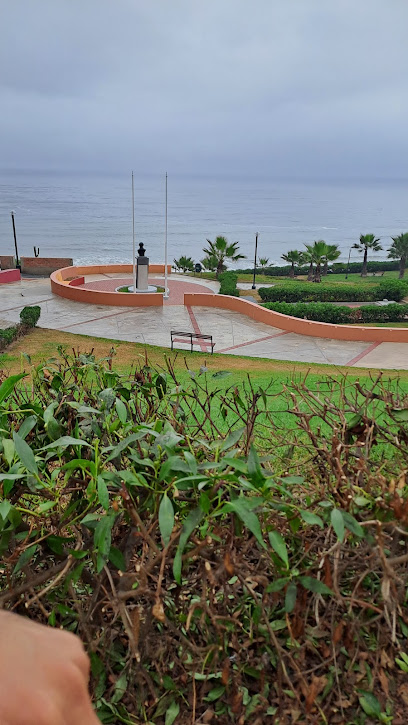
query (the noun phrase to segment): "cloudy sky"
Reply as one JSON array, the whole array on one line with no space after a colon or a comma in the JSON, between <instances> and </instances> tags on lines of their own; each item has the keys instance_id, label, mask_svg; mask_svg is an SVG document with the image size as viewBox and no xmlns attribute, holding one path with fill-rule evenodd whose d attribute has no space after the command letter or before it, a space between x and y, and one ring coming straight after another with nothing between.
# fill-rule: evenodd
<instances>
[{"instance_id":1,"label":"cloudy sky","mask_svg":"<svg viewBox=\"0 0 408 725\"><path fill-rule=\"evenodd\" d=\"M120 171L132 165L140 171L171 169L172 173L247 174L274 177L371 177L408 178L408 43L408 0L0 0L0 168L96 170Z\"/></svg>"}]
</instances>

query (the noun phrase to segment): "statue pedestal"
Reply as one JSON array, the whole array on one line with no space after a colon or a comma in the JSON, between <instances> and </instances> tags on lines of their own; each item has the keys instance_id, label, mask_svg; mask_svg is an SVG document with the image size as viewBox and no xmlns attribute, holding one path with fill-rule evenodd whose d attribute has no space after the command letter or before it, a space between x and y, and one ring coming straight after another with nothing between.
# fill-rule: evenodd
<instances>
[{"instance_id":1,"label":"statue pedestal","mask_svg":"<svg viewBox=\"0 0 408 725\"><path fill-rule=\"evenodd\" d=\"M136 292L148 292L149 290L148 278L149 266L149 258L142 256L138 256L137 259L136 282Z\"/></svg>"}]
</instances>

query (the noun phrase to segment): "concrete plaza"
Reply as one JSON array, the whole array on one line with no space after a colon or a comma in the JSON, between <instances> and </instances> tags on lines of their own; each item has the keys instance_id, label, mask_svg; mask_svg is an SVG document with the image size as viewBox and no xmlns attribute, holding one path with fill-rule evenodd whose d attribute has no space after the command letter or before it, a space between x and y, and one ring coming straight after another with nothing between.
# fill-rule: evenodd
<instances>
[{"instance_id":1,"label":"concrete plaza","mask_svg":"<svg viewBox=\"0 0 408 725\"><path fill-rule=\"evenodd\" d=\"M37 304L41 306L40 327L88 335L166 347L170 347L170 330L174 329L211 334L216 345L215 352L261 358L382 369L408 369L408 343L376 343L340 341L306 336L286 332L262 323L256 322L239 313L208 307L186 307L182 304L184 292L199 292L216 293L219 284L215 282L172 274L169 278L170 297L162 307L136 308L84 304L65 299L52 294L49 279L27 279L0 286L0 327L19 321L19 313L23 306ZM109 289L129 282L129 275L93 275L86 278L86 287L96 289ZM163 278L152 277L149 282L164 285ZM179 349L188 349L188 345L178 344ZM207 347L203 344L200 349L208 351Z\"/></svg>"}]
</instances>

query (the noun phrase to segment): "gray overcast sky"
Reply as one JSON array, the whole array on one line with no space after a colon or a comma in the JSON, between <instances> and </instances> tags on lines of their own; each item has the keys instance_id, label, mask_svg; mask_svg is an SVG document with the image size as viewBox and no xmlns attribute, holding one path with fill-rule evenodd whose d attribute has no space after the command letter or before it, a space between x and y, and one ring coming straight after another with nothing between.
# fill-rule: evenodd
<instances>
[{"instance_id":1,"label":"gray overcast sky","mask_svg":"<svg viewBox=\"0 0 408 725\"><path fill-rule=\"evenodd\" d=\"M123 171L132 167L140 170L254 175L300 177L408 177L408 93L408 0L0 0L0 168L15 168Z\"/></svg>"}]
</instances>

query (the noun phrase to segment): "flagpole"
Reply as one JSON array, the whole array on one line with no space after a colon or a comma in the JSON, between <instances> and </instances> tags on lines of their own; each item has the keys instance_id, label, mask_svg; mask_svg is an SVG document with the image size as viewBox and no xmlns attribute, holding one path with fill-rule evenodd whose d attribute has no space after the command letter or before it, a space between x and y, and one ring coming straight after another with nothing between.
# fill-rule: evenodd
<instances>
[{"instance_id":1,"label":"flagpole","mask_svg":"<svg viewBox=\"0 0 408 725\"><path fill-rule=\"evenodd\" d=\"M133 292L136 293L136 265L135 244L135 219L134 196L134 175L132 170L132 229L133 251Z\"/></svg>"},{"instance_id":2,"label":"flagpole","mask_svg":"<svg viewBox=\"0 0 408 725\"><path fill-rule=\"evenodd\" d=\"M164 294L164 299L169 299L168 280L168 273L167 268L168 264L167 245L167 227L168 205L167 182L167 171L165 177L165 243L164 247L165 257L165 273L164 277L165 281L164 286L165 289Z\"/></svg>"}]
</instances>

